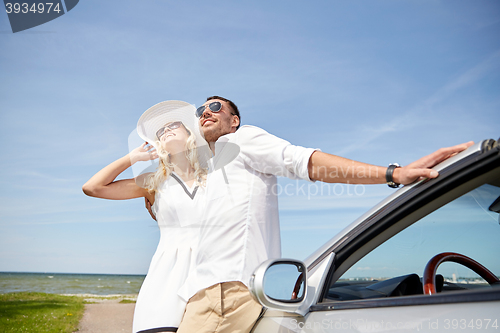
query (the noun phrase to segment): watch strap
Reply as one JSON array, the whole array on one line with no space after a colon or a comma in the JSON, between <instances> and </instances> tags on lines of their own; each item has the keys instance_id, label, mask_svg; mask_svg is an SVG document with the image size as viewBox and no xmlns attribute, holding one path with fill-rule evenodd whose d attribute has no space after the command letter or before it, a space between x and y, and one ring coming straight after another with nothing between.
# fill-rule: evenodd
<instances>
[{"instance_id":1,"label":"watch strap","mask_svg":"<svg viewBox=\"0 0 500 333\"><path fill-rule=\"evenodd\" d=\"M386 174L386 181L388 186L392 188L397 188L401 185L398 183L394 182L393 175L395 169L401 167L399 164L395 163L391 163L387 169Z\"/></svg>"}]
</instances>

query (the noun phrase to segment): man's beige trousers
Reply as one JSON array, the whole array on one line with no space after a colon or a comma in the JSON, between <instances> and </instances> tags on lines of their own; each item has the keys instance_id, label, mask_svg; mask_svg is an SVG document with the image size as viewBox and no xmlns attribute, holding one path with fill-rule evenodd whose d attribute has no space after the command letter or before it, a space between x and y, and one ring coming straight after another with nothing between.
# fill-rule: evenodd
<instances>
[{"instance_id":1,"label":"man's beige trousers","mask_svg":"<svg viewBox=\"0 0 500 333\"><path fill-rule=\"evenodd\" d=\"M189 300L181 323L178 329L177 333L246 333L250 331L261 313L262 307L258 302L253 299L247 287L242 282L223 282L200 291Z\"/></svg>"}]
</instances>

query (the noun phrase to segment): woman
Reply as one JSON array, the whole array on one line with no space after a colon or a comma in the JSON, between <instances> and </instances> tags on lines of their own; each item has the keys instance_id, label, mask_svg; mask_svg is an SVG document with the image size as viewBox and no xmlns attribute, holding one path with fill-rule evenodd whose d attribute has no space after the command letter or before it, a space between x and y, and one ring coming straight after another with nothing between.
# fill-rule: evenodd
<instances>
[{"instance_id":1,"label":"woman","mask_svg":"<svg viewBox=\"0 0 500 333\"><path fill-rule=\"evenodd\" d=\"M195 110L192 105L179 101L166 101L153 106L142 115L137 124L137 132L146 142L125 156L110 164L98 172L82 187L86 195L108 199L128 199L144 197L152 203L152 209L156 216L160 230L160 242L151 262L149 270L140 291L135 308L133 332L171 332L176 330L182 318L187 300L181 298L178 293L187 277L193 270L195 252L198 239L198 228L204 203L206 174L206 170L203 166L206 159L199 153L208 151L194 114ZM117 176L138 161L147 161L159 157L159 165L156 172L140 176L135 179L114 180Z\"/></svg>"}]
</instances>

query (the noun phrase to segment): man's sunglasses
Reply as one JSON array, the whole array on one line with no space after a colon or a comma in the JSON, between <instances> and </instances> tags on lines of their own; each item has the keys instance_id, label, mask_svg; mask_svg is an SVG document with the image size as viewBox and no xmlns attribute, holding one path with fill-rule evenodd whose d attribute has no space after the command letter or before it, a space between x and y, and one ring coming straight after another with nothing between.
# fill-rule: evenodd
<instances>
[{"instance_id":1,"label":"man's sunglasses","mask_svg":"<svg viewBox=\"0 0 500 333\"><path fill-rule=\"evenodd\" d=\"M178 121L175 121L159 129L156 133L158 140L160 140L160 139L165 133L178 128L182 125L182 122Z\"/></svg>"},{"instance_id":2,"label":"man's sunglasses","mask_svg":"<svg viewBox=\"0 0 500 333\"><path fill-rule=\"evenodd\" d=\"M213 102L209 104L208 107L211 112L219 112L221 109L222 108L222 104L219 102ZM198 107L195 114L198 118L202 116L207 106L205 105Z\"/></svg>"}]
</instances>

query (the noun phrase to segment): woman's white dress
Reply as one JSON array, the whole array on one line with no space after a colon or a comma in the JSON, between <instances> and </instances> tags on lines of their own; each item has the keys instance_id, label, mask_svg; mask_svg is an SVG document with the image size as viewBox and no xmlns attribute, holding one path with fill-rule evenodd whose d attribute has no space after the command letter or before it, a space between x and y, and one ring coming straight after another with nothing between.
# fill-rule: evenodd
<instances>
[{"instance_id":1,"label":"woman's white dress","mask_svg":"<svg viewBox=\"0 0 500 333\"><path fill-rule=\"evenodd\" d=\"M189 274L193 271L194 267L200 222L205 202L205 188L194 185L190 188L174 172L160 187L156 194L153 208L160 230L160 240L156 251L152 259L149 269L138 296L134 314L133 332L149 333L156 332L175 332L182 318L187 301L177 294L183 286Z\"/></svg>"}]
</instances>

